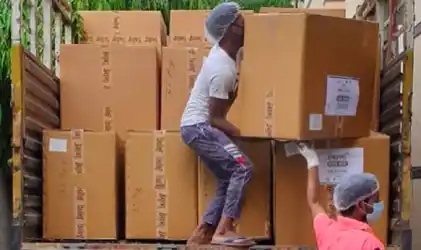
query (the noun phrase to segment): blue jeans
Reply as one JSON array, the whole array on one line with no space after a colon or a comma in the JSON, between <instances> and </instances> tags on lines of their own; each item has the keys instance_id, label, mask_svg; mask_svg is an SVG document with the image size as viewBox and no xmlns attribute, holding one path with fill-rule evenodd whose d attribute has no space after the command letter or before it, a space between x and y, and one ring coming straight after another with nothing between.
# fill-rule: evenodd
<instances>
[{"instance_id":1,"label":"blue jeans","mask_svg":"<svg viewBox=\"0 0 421 250\"><path fill-rule=\"evenodd\" d=\"M232 140L221 131L207 123L201 123L196 125L181 127L181 133L183 140L202 160L218 180L218 185L215 196L206 211L204 215L203 221L216 227L222 215L231 218L235 220L239 219L241 212L241 207L244 194L245 185L250 181L252 174L252 164L248 157L244 155L238 147L234 144Z\"/></svg>"}]
</instances>

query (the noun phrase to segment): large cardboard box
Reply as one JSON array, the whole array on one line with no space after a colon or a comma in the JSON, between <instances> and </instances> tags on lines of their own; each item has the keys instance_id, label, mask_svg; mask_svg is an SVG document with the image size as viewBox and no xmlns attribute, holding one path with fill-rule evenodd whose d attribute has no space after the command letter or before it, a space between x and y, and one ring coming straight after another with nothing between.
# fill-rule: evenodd
<instances>
[{"instance_id":1,"label":"large cardboard box","mask_svg":"<svg viewBox=\"0 0 421 250\"><path fill-rule=\"evenodd\" d=\"M183 113L191 91L195 83L196 78L200 71L204 60L208 53L208 49L203 49L188 47L165 47L163 49L161 83L161 124L160 128L164 130L179 131L181 118ZM228 112L227 119L231 122L237 125L240 123L241 94L239 93L237 98Z\"/></svg>"},{"instance_id":2,"label":"large cardboard box","mask_svg":"<svg viewBox=\"0 0 421 250\"><path fill-rule=\"evenodd\" d=\"M169 42L168 44L173 47L186 47L184 46L190 47L207 48L208 50L211 46L207 40L205 34L205 22L209 14L210 10L171 10L170 17L171 21L170 23ZM242 14L251 14L255 12L252 10L241 10Z\"/></svg>"},{"instance_id":3,"label":"large cardboard box","mask_svg":"<svg viewBox=\"0 0 421 250\"><path fill-rule=\"evenodd\" d=\"M129 45L157 45L159 48L166 44L166 26L160 11L79 11L80 14L84 21L83 26L85 33L85 42L99 44L101 45L113 43Z\"/></svg>"},{"instance_id":4,"label":"large cardboard box","mask_svg":"<svg viewBox=\"0 0 421 250\"><path fill-rule=\"evenodd\" d=\"M333 189L331 185L337 181L339 177L351 172L369 172L376 175L380 184L380 199L385 203L385 209L379 221L372 226L377 237L385 243L387 242L388 219L389 189L389 137L381 134L374 133L369 137L354 139L347 139L331 141L316 141L315 146L318 150L320 161L319 174L322 184L320 191L322 202L331 216L335 214L332 202L332 193ZM276 152L274 174L274 221L275 241L276 245L308 245L315 246L315 241L312 224L312 217L308 207L306 197L307 175L307 169L305 160L301 155L297 155L286 157L285 150L285 144L279 142L276 146ZM331 171L329 175L327 170Z\"/></svg>"},{"instance_id":5,"label":"large cardboard box","mask_svg":"<svg viewBox=\"0 0 421 250\"><path fill-rule=\"evenodd\" d=\"M208 51L203 49L184 47L165 47L163 49L161 83L161 129L176 131L180 129L180 123L183 112L189 97L190 92L194 85L197 76L200 71L204 57L207 55Z\"/></svg>"},{"instance_id":6,"label":"large cardboard box","mask_svg":"<svg viewBox=\"0 0 421 250\"><path fill-rule=\"evenodd\" d=\"M263 7L258 11L261 13L304 13L321 15L328 16L341 17L345 18L346 15L345 8L339 8L335 9L331 8L330 9L320 8L289 8L269 7Z\"/></svg>"},{"instance_id":7,"label":"large cardboard box","mask_svg":"<svg viewBox=\"0 0 421 250\"><path fill-rule=\"evenodd\" d=\"M61 129L68 129L78 128L95 131L116 131L120 139L124 139L127 130L153 130L158 128L159 83L158 79L159 71L157 60L157 49L152 46L134 46L112 45L104 47L93 45L85 44L81 45L62 45L60 62L61 70L60 76L61 82Z\"/></svg>"},{"instance_id":8,"label":"large cardboard box","mask_svg":"<svg viewBox=\"0 0 421 250\"><path fill-rule=\"evenodd\" d=\"M161 239L184 240L189 237L197 225L197 157L182 141L180 133L176 132L156 131L152 132L130 132L126 145L126 239Z\"/></svg>"},{"instance_id":9,"label":"large cardboard box","mask_svg":"<svg viewBox=\"0 0 421 250\"><path fill-rule=\"evenodd\" d=\"M327 16L303 14L288 14L271 13L270 14L245 15L245 31L244 60L242 64L242 73L246 79L243 91L243 98L249 101L242 103L243 113L241 123L242 136L267 137L292 139L353 138L369 135L372 114L374 74L376 66L378 43L378 25L374 23Z\"/></svg>"},{"instance_id":10,"label":"large cardboard box","mask_svg":"<svg viewBox=\"0 0 421 250\"><path fill-rule=\"evenodd\" d=\"M117 235L116 170L116 141L115 134L111 132L90 132L78 130L70 131L44 131L43 141L43 238L50 239L116 239Z\"/></svg>"},{"instance_id":11,"label":"large cardboard box","mask_svg":"<svg viewBox=\"0 0 421 250\"><path fill-rule=\"evenodd\" d=\"M239 140L235 142L243 152L253 163L253 176L246 188L246 192L243 205L242 214L237 226L237 231L243 235L259 239L271 239L271 208L271 182L272 146L270 141L257 141ZM217 187L217 180L204 163L200 160L199 169L199 215L202 216L213 198Z\"/></svg>"},{"instance_id":12,"label":"large cardboard box","mask_svg":"<svg viewBox=\"0 0 421 250\"><path fill-rule=\"evenodd\" d=\"M209 13L209 10L171 10L170 15L169 41L169 45L175 47L190 47L205 48L209 49L211 47L207 40L205 36L204 27L205 21Z\"/></svg>"}]
</instances>

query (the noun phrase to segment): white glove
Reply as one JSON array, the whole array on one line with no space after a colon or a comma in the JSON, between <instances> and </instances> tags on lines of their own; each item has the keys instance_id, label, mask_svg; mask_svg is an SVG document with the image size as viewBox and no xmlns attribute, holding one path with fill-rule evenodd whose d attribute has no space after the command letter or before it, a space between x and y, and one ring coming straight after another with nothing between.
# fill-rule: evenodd
<instances>
[{"instance_id":1,"label":"white glove","mask_svg":"<svg viewBox=\"0 0 421 250\"><path fill-rule=\"evenodd\" d=\"M319 159L317 154L315 150L309 147L306 143L300 142L296 144L300 153L306 160L308 169L319 166Z\"/></svg>"}]
</instances>

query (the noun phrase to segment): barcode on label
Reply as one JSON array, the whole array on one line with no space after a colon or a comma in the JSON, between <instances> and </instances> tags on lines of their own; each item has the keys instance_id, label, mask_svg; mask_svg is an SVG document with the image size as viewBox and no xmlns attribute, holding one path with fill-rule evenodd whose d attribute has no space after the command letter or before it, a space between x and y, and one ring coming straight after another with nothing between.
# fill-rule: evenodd
<instances>
[{"instance_id":1,"label":"barcode on label","mask_svg":"<svg viewBox=\"0 0 421 250\"><path fill-rule=\"evenodd\" d=\"M337 105L337 109L340 110L347 110L349 107L348 103L338 103Z\"/></svg>"}]
</instances>

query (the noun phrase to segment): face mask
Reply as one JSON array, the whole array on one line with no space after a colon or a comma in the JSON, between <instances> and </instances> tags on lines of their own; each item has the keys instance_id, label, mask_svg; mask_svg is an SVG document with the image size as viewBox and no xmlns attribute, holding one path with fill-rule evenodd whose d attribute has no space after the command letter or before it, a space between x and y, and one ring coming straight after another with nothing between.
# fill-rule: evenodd
<instances>
[{"instance_id":1,"label":"face mask","mask_svg":"<svg viewBox=\"0 0 421 250\"><path fill-rule=\"evenodd\" d=\"M384 209L384 205L382 201L378 202L377 202L372 205L369 205L373 207L373 212L369 214L365 215L367 216L367 222L369 223L373 223L377 221L380 217Z\"/></svg>"}]
</instances>

